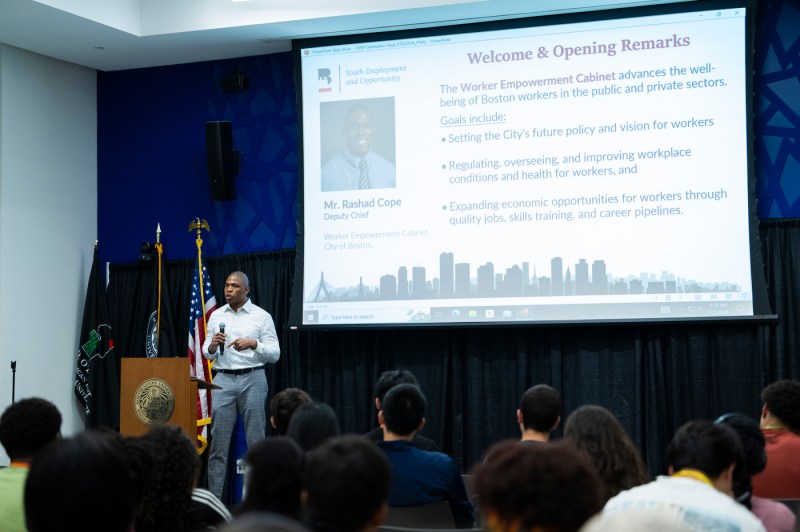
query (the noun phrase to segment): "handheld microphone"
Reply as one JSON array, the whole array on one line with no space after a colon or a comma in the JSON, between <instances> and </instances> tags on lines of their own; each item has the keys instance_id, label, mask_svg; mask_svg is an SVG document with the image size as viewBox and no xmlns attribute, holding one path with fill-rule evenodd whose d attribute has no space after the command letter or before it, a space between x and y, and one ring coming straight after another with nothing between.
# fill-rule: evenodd
<instances>
[{"instance_id":1,"label":"handheld microphone","mask_svg":"<svg viewBox=\"0 0 800 532\"><path fill-rule=\"evenodd\" d=\"M219 332L223 334L225 333L225 324L221 322L219 325ZM220 355L221 357L224 353L224 342L219 346Z\"/></svg>"}]
</instances>

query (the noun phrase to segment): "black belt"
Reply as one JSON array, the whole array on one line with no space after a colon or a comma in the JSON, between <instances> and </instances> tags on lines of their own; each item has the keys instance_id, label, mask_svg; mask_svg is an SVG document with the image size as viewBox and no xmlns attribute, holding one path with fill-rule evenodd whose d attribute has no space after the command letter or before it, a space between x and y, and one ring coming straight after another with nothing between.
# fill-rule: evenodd
<instances>
[{"instance_id":1,"label":"black belt","mask_svg":"<svg viewBox=\"0 0 800 532\"><path fill-rule=\"evenodd\" d=\"M258 367L253 367L241 369L220 369L214 368L213 371L219 373L229 374L236 375L241 375L250 373L254 371L261 370L263 369L263 366L256 366Z\"/></svg>"}]
</instances>

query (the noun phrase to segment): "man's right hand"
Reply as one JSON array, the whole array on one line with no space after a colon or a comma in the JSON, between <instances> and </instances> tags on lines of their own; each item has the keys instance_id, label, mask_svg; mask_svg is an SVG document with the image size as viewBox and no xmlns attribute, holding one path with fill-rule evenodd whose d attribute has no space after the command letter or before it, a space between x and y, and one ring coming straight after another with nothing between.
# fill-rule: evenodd
<instances>
[{"instance_id":1,"label":"man's right hand","mask_svg":"<svg viewBox=\"0 0 800 532\"><path fill-rule=\"evenodd\" d=\"M213 354L217 352L218 348L224 344L226 340L226 334L218 332L213 335L211 342L209 346L209 352Z\"/></svg>"}]
</instances>

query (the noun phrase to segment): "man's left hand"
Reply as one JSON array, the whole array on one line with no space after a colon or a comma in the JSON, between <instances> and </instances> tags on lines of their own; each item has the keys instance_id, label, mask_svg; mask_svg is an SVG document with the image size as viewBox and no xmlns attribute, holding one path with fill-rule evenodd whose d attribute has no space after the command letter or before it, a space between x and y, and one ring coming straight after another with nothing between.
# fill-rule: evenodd
<instances>
[{"instance_id":1,"label":"man's left hand","mask_svg":"<svg viewBox=\"0 0 800 532\"><path fill-rule=\"evenodd\" d=\"M257 340L253 339L245 338L239 338L228 344L228 347L233 347L234 350L239 351L247 349L255 349L257 346Z\"/></svg>"}]
</instances>

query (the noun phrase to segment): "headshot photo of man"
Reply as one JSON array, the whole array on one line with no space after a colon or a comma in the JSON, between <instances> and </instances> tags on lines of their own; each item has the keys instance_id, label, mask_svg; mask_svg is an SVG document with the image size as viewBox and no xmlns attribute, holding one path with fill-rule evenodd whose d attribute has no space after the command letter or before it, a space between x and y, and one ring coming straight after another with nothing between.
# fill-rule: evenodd
<instances>
[{"instance_id":1,"label":"headshot photo of man","mask_svg":"<svg viewBox=\"0 0 800 532\"><path fill-rule=\"evenodd\" d=\"M396 184L396 176L395 165L387 158L394 149L394 98L376 98L367 100L323 103L321 108L323 161L321 176L321 188L323 192L334 191L394 188ZM325 157L326 146L331 151L330 146L335 143L337 152L330 157ZM344 110L343 121L340 115ZM383 156L375 151L382 151Z\"/></svg>"}]
</instances>

